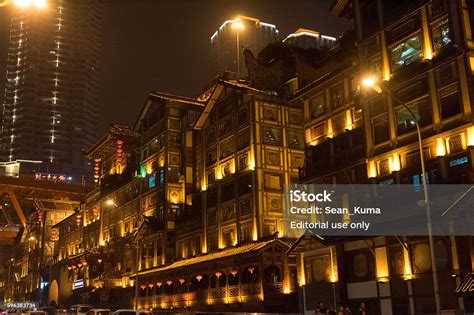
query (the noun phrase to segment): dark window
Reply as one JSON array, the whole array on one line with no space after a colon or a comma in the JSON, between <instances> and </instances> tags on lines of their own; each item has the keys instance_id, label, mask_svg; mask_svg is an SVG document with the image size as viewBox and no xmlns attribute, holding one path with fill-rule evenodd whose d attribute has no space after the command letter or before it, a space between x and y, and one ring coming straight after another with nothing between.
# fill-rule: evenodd
<instances>
[{"instance_id":1,"label":"dark window","mask_svg":"<svg viewBox=\"0 0 474 315\"><path fill-rule=\"evenodd\" d=\"M432 111L431 104L426 100L422 100L407 105L408 109L401 107L397 109L397 134L401 135L410 131L416 130L416 120L421 127L429 125L432 121Z\"/></svg>"},{"instance_id":2,"label":"dark window","mask_svg":"<svg viewBox=\"0 0 474 315\"><path fill-rule=\"evenodd\" d=\"M446 119L454 116L461 113L461 110L459 96L457 92L444 96L440 94L441 112L442 119Z\"/></svg>"},{"instance_id":3,"label":"dark window","mask_svg":"<svg viewBox=\"0 0 474 315\"><path fill-rule=\"evenodd\" d=\"M309 110L311 119L317 118L318 117L323 114L324 114L325 110L324 94L320 94L320 95L314 97L309 100Z\"/></svg>"},{"instance_id":4,"label":"dark window","mask_svg":"<svg viewBox=\"0 0 474 315\"><path fill-rule=\"evenodd\" d=\"M379 144L385 142L389 140L389 127L387 117L388 116L384 115L372 120L374 141L375 144Z\"/></svg>"},{"instance_id":5,"label":"dark window","mask_svg":"<svg viewBox=\"0 0 474 315\"><path fill-rule=\"evenodd\" d=\"M224 202L233 199L235 195L234 187L234 183L232 182L225 185L221 186L221 202Z\"/></svg>"},{"instance_id":6,"label":"dark window","mask_svg":"<svg viewBox=\"0 0 474 315\"><path fill-rule=\"evenodd\" d=\"M277 146L281 145L281 130L278 128L263 127L262 129L263 135L263 143L266 144L273 145L277 145Z\"/></svg>"},{"instance_id":7,"label":"dark window","mask_svg":"<svg viewBox=\"0 0 474 315\"><path fill-rule=\"evenodd\" d=\"M336 86L332 87L330 91L331 103L333 108L337 108L343 105L344 103L344 85L341 83Z\"/></svg>"}]
</instances>

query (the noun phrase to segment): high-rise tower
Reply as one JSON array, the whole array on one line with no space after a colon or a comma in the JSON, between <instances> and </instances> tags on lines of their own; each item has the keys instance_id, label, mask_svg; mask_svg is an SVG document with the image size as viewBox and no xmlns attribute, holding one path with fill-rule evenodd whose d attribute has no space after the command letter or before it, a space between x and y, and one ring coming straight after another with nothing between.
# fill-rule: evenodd
<instances>
[{"instance_id":1,"label":"high-rise tower","mask_svg":"<svg viewBox=\"0 0 474 315\"><path fill-rule=\"evenodd\" d=\"M80 181L87 168L85 159L81 150L90 146L95 141L98 117L98 105L100 64L99 59L102 40L102 5L100 0L47 0L45 9L12 7L5 96L1 114L1 142L0 159L4 161L25 160L39 160L44 163L35 166L38 172L62 174L73 178L73 181Z\"/></svg>"},{"instance_id":2,"label":"high-rise tower","mask_svg":"<svg viewBox=\"0 0 474 315\"><path fill-rule=\"evenodd\" d=\"M225 21L211 37L213 72L214 75L221 75L225 71L234 72L244 77L247 73L243 56L243 48L249 49L256 55L266 46L270 43L277 41L279 36L279 32L275 25L263 22L258 19L244 16L238 16L234 19Z\"/></svg>"}]
</instances>

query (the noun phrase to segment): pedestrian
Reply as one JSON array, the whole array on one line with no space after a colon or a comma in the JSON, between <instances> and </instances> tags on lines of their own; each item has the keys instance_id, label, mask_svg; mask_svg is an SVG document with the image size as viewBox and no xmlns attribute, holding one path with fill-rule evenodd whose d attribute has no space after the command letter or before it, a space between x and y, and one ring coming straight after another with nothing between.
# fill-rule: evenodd
<instances>
[{"instance_id":1,"label":"pedestrian","mask_svg":"<svg viewBox=\"0 0 474 315\"><path fill-rule=\"evenodd\" d=\"M336 310L332 307L330 307L328 313L330 315L337 315Z\"/></svg>"},{"instance_id":2,"label":"pedestrian","mask_svg":"<svg viewBox=\"0 0 474 315\"><path fill-rule=\"evenodd\" d=\"M315 315L321 315L320 308L317 306L315 309Z\"/></svg>"},{"instance_id":3,"label":"pedestrian","mask_svg":"<svg viewBox=\"0 0 474 315\"><path fill-rule=\"evenodd\" d=\"M320 309L321 314L326 314L328 313L328 309L324 304L323 302L319 302L318 304L318 308Z\"/></svg>"},{"instance_id":4,"label":"pedestrian","mask_svg":"<svg viewBox=\"0 0 474 315\"><path fill-rule=\"evenodd\" d=\"M347 306L346 306L344 311L344 315L351 315L351 311L349 307Z\"/></svg>"},{"instance_id":5,"label":"pedestrian","mask_svg":"<svg viewBox=\"0 0 474 315\"><path fill-rule=\"evenodd\" d=\"M363 301L360 305L359 310L359 314L362 315L367 315L365 303Z\"/></svg>"},{"instance_id":6,"label":"pedestrian","mask_svg":"<svg viewBox=\"0 0 474 315\"><path fill-rule=\"evenodd\" d=\"M338 310L337 315L344 315L344 307L342 306L340 306Z\"/></svg>"}]
</instances>

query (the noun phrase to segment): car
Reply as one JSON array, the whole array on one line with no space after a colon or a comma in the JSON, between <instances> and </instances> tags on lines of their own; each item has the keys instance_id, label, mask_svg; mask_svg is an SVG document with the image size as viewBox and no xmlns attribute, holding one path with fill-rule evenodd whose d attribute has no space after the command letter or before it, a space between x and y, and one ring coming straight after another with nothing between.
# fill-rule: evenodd
<instances>
[{"instance_id":1,"label":"car","mask_svg":"<svg viewBox=\"0 0 474 315\"><path fill-rule=\"evenodd\" d=\"M21 315L46 315L48 314L44 311L38 310L26 310L21 312Z\"/></svg>"},{"instance_id":2,"label":"car","mask_svg":"<svg viewBox=\"0 0 474 315\"><path fill-rule=\"evenodd\" d=\"M40 307L39 310L42 311L46 312L47 315L55 315L55 310L57 310L53 307L49 306L43 306L45 307Z\"/></svg>"},{"instance_id":3,"label":"car","mask_svg":"<svg viewBox=\"0 0 474 315\"><path fill-rule=\"evenodd\" d=\"M70 308L70 315L86 315L89 310L93 308L93 306L92 305L82 304L75 304L77 305L72 305Z\"/></svg>"},{"instance_id":4,"label":"car","mask_svg":"<svg viewBox=\"0 0 474 315\"><path fill-rule=\"evenodd\" d=\"M115 315L152 315L152 312L147 310L142 310L124 309L120 309L110 314Z\"/></svg>"},{"instance_id":5,"label":"car","mask_svg":"<svg viewBox=\"0 0 474 315\"><path fill-rule=\"evenodd\" d=\"M68 312L69 314L69 310L64 308L59 308L55 310L54 315L69 315Z\"/></svg>"},{"instance_id":6,"label":"car","mask_svg":"<svg viewBox=\"0 0 474 315\"><path fill-rule=\"evenodd\" d=\"M88 311L87 311L86 315L108 315L112 312L111 311L110 309L100 308L93 308Z\"/></svg>"}]
</instances>

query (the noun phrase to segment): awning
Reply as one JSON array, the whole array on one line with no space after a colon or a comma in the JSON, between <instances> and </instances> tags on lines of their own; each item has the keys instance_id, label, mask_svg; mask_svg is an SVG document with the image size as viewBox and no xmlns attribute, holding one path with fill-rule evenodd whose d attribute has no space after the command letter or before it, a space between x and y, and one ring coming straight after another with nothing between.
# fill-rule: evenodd
<instances>
[{"instance_id":1,"label":"awning","mask_svg":"<svg viewBox=\"0 0 474 315\"><path fill-rule=\"evenodd\" d=\"M455 293L458 295L465 296L474 296L474 273L471 273L467 275L466 276L459 286L455 289Z\"/></svg>"}]
</instances>

